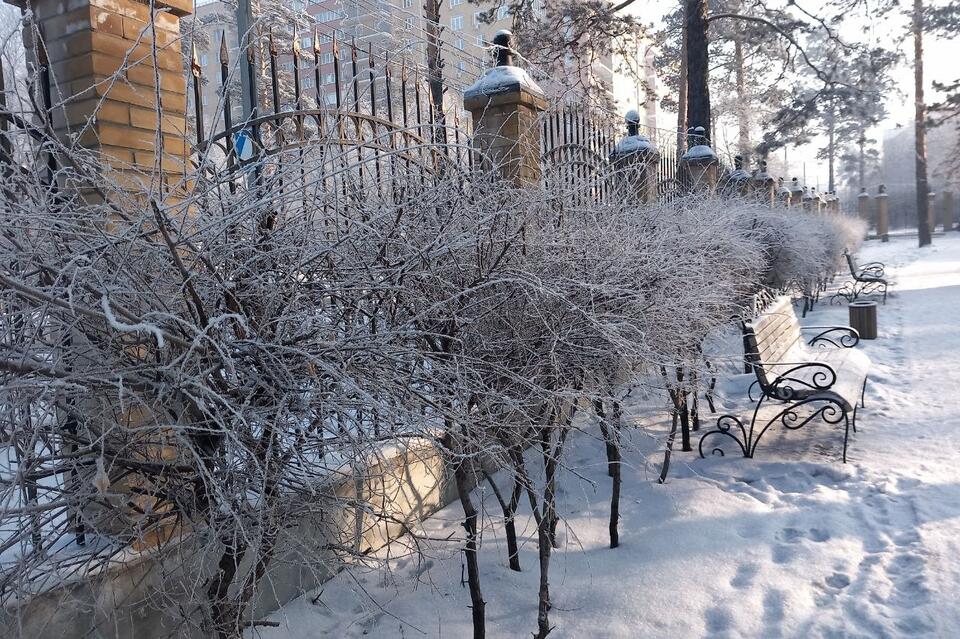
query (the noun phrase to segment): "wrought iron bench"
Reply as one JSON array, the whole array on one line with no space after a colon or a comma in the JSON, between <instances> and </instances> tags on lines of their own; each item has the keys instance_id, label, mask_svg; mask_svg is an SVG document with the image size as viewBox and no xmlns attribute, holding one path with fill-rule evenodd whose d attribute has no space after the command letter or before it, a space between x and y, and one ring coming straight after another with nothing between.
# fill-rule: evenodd
<instances>
[{"instance_id":1,"label":"wrought iron bench","mask_svg":"<svg viewBox=\"0 0 960 639\"><path fill-rule=\"evenodd\" d=\"M857 264L856 258L852 253L845 251L844 256L853 281L845 283L831 298L831 302L844 298L848 301L853 301L862 295L870 295L876 293L882 294L882 300L885 305L887 294L888 282L885 278L884 265L879 262L871 262L862 266Z\"/></svg>"},{"instance_id":2,"label":"wrought iron bench","mask_svg":"<svg viewBox=\"0 0 960 639\"><path fill-rule=\"evenodd\" d=\"M790 430L796 430L819 418L828 424L844 426L843 459L845 463L850 429L856 432L857 407L862 406L870 360L862 351L853 349L860 339L856 329L844 326L800 326L790 298L782 296L764 311L743 324L744 340L748 363L757 377L748 394L752 395L753 388L758 387L760 394L749 423L730 413L718 418L716 428L704 434L698 443L701 457L705 456L705 442L718 437L733 439L746 457L753 457L759 441L767 431L778 423ZM812 339L805 341L801 331L816 331ZM722 448L709 449L715 454L723 454Z\"/></svg>"}]
</instances>

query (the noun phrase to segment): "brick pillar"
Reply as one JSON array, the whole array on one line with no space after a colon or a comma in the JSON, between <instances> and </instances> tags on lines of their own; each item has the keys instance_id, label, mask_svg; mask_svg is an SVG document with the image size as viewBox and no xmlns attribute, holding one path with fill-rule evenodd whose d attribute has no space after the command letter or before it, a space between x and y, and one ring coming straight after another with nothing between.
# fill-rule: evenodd
<instances>
[{"instance_id":1,"label":"brick pillar","mask_svg":"<svg viewBox=\"0 0 960 639\"><path fill-rule=\"evenodd\" d=\"M659 153L655 145L646 137L639 133L640 115L635 109L626 113L627 135L618 142L611 154L610 159L616 169L617 173L625 182L628 189L635 189L640 203L654 203L657 198L657 168L659 160Z\"/></svg>"},{"instance_id":2,"label":"brick pillar","mask_svg":"<svg viewBox=\"0 0 960 639\"><path fill-rule=\"evenodd\" d=\"M186 80L180 42L180 19L192 12L192 0L158 0L152 22L148 4L132 0L33 0L30 4L43 35L43 46L39 50L32 31L24 33L28 56L41 63L49 61L54 102L66 100L64 108L53 109L53 125L62 138L83 131L79 141L84 146L98 151L106 173L104 183L118 184L121 188L139 183L168 188L183 181L189 145L186 140Z\"/></svg>"},{"instance_id":3,"label":"brick pillar","mask_svg":"<svg viewBox=\"0 0 960 639\"><path fill-rule=\"evenodd\" d=\"M690 141L692 145L680 159L680 169L685 175L692 190L714 193L717 189L719 160L715 153L708 144L704 136L705 130L699 126L691 130Z\"/></svg>"},{"instance_id":4,"label":"brick pillar","mask_svg":"<svg viewBox=\"0 0 960 639\"><path fill-rule=\"evenodd\" d=\"M157 0L153 16L147 4L133 0L30 0L29 5L43 38L38 40L32 26L23 33L27 56L36 64L49 67L54 108L51 114L54 131L66 144L77 142L99 156L101 173L79 186L90 203L100 200L91 187L96 186L108 200L126 200L127 207L138 206L147 191L167 201L177 196L175 188L184 184L189 146L186 139L186 79L180 41L180 19L192 12L193 0ZM158 522L140 512L162 513L170 511L170 504L162 501L160 489L143 476L132 474L111 479L109 509L91 501L83 510L83 520L97 531L115 535L137 548L156 545L173 533L173 519ZM116 422L103 424L104 433L125 434L122 429L142 428L150 440L144 445L151 461L175 460L178 449L162 442L146 409L115 408Z\"/></svg>"},{"instance_id":5,"label":"brick pillar","mask_svg":"<svg viewBox=\"0 0 960 639\"><path fill-rule=\"evenodd\" d=\"M954 211L954 193L949 190L944 190L943 193L941 213L941 222L943 225L945 231L949 231L953 229Z\"/></svg>"},{"instance_id":6,"label":"brick pillar","mask_svg":"<svg viewBox=\"0 0 960 639\"><path fill-rule=\"evenodd\" d=\"M777 179L776 200L780 205L789 208L791 205L791 193L789 188L785 185L783 176Z\"/></svg>"},{"instance_id":7,"label":"brick pillar","mask_svg":"<svg viewBox=\"0 0 960 639\"><path fill-rule=\"evenodd\" d=\"M876 197L877 207L877 234L883 242L889 242L889 207L888 196L886 192L885 185L879 185L879 191Z\"/></svg>"},{"instance_id":8,"label":"brick pillar","mask_svg":"<svg viewBox=\"0 0 960 639\"><path fill-rule=\"evenodd\" d=\"M804 189L800 184L798 178L794 177L791 181L790 187L791 199L791 206L796 207L803 207Z\"/></svg>"},{"instance_id":9,"label":"brick pillar","mask_svg":"<svg viewBox=\"0 0 960 639\"><path fill-rule=\"evenodd\" d=\"M936 224L936 193L933 191L928 191L928 228L931 234L934 232Z\"/></svg>"},{"instance_id":10,"label":"brick pillar","mask_svg":"<svg viewBox=\"0 0 960 639\"><path fill-rule=\"evenodd\" d=\"M512 64L512 34L504 29L496 34L493 42L497 52L497 66L487 70L475 83L464 92L464 107L472 114L475 145L500 173L502 178L519 185L540 183L542 175L540 162L541 134L539 115L546 107L545 94L524 70Z\"/></svg>"},{"instance_id":11,"label":"brick pillar","mask_svg":"<svg viewBox=\"0 0 960 639\"><path fill-rule=\"evenodd\" d=\"M767 173L767 160L761 160L757 170L752 177L751 188L757 201L763 204L767 204L772 208L776 205L777 189L776 180Z\"/></svg>"}]
</instances>

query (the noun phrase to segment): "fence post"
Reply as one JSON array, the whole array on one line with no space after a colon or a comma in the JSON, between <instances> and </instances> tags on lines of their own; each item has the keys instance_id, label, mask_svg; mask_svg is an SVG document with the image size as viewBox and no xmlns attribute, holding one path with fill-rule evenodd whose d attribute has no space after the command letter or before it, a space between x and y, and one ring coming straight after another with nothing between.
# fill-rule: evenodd
<instances>
[{"instance_id":1,"label":"fence post","mask_svg":"<svg viewBox=\"0 0 960 639\"><path fill-rule=\"evenodd\" d=\"M791 181L790 187L791 201L791 206L802 208L804 197L804 189L800 184L798 178L794 177Z\"/></svg>"},{"instance_id":2,"label":"fence post","mask_svg":"<svg viewBox=\"0 0 960 639\"><path fill-rule=\"evenodd\" d=\"M697 142L684 153L680 161L681 169L686 175L691 189L695 191L700 190L712 194L716 191L718 176L719 159L713 150L707 143L705 136L705 128L698 126L692 132L694 137L690 140Z\"/></svg>"},{"instance_id":3,"label":"fence post","mask_svg":"<svg viewBox=\"0 0 960 639\"><path fill-rule=\"evenodd\" d=\"M880 238L882 242L889 242L889 208L888 195L884 184L879 185L878 193L876 197L877 205L877 234Z\"/></svg>"},{"instance_id":4,"label":"fence post","mask_svg":"<svg viewBox=\"0 0 960 639\"><path fill-rule=\"evenodd\" d=\"M935 206L936 198L936 193L932 190L928 192L928 228L932 234L935 230L936 220L936 210Z\"/></svg>"},{"instance_id":5,"label":"fence post","mask_svg":"<svg viewBox=\"0 0 960 639\"><path fill-rule=\"evenodd\" d=\"M758 169L753 175L751 185L756 197L759 202L768 204L772 209L775 205L777 193L776 182L773 177L767 173L767 160L761 160Z\"/></svg>"},{"instance_id":6,"label":"fence post","mask_svg":"<svg viewBox=\"0 0 960 639\"><path fill-rule=\"evenodd\" d=\"M746 197L751 187L751 174L743 168L744 162L744 157L737 154L734 158L734 169L726 178L724 187L724 191L730 194L734 194L742 197Z\"/></svg>"},{"instance_id":7,"label":"fence post","mask_svg":"<svg viewBox=\"0 0 960 639\"><path fill-rule=\"evenodd\" d=\"M54 103L51 115L54 128L60 139L74 143L68 136L80 132L79 144L98 152L107 179L102 183L141 190L145 185L155 192L183 183L187 163L186 120L186 80L181 52L180 19L192 13L192 0L156 0L153 15L148 4L132 0L35 0L29 4L39 29L26 27L23 40L29 56L40 67L49 67ZM55 100L60 96L69 100L61 106Z\"/></svg>"},{"instance_id":8,"label":"fence post","mask_svg":"<svg viewBox=\"0 0 960 639\"><path fill-rule=\"evenodd\" d=\"M659 152L655 145L646 137L639 133L640 115L636 110L629 110L625 116L625 122L627 126L627 135L618 142L611 154L611 159L616 169L618 174L625 177L629 185L638 189L639 201L645 203L651 203L657 200L657 176L656 171L659 160Z\"/></svg>"},{"instance_id":9,"label":"fence post","mask_svg":"<svg viewBox=\"0 0 960 639\"><path fill-rule=\"evenodd\" d=\"M867 226L867 233L869 232L870 222L870 197L865 187L861 187L861 191L858 195L858 216Z\"/></svg>"},{"instance_id":10,"label":"fence post","mask_svg":"<svg viewBox=\"0 0 960 639\"><path fill-rule=\"evenodd\" d=\"M954 214L954 193L950 190L944 190L943 194L941 214L941 221L943 225L944 231L952 231Z\"/></svg>"},{"instance_id":11,"label":"fence post","mask_svg":"<svg viewBox=\"0 0 960 639\"><path fill-rule=\"evenodd\" d=\"M776 200L782 205L788 208L791 206L791 190L785 185L783 176L778 179L778 186L776 190Z\"/></svg>"},{"instance_id":12,"label":"fence post","mask_svg":"<svg viewBox=\"0 0 960 639\"><path fill-rule=\"evenodd\" d=\"M180 19L192 13L193 0L155 0L152 7L136 0L34 0L28 3L34 23L26 25L23 35L27 58L47 73L40 74L52 99L43 101L54 133L67 146L79 145L93 152L97 172L75 183L65 181L64 187L78 189L87 203L96 204L104 198L133 207L147 207L146 195L165 203L186 185L188 151L186 119L186 79L181 47ZM169 538L176 526L176 518L163 516L172 509L161 488L144 475L119 473L111 479L110 495L105 499L111 506L92 500L82 508L83 526L90 525L98 532L115 535L137 548L154 546ZM91 427L102 429L103 437L137 438L138 427L152 420L146 409L116 406L113 421ZM177 449L170 444L144 441L151 463L176 459ZM87 338L78 332L72 335L76 343Z\"/></svg>"},{"instance_id":13,"label":"fence post","mask_svg":"<svg viewBox=\"0 0 960 639\"><path fill-rule=\"evenodd\" d=\"M540 183L542 175L540 158L542 135L538 115L546 109L545 94L525 70L513 65L512 33L501 29L493 39L497 62L495 67L488 69L464 93L464 108L472 114L474 133L474 143L486 159L490 161L503 179L519 185Z\"/></svg>"}]
</instances>

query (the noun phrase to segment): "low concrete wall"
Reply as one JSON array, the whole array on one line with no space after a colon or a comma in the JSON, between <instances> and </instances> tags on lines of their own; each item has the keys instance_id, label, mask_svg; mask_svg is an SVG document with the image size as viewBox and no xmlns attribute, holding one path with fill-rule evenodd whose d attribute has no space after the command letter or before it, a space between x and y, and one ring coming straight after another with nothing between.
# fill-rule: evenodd
<instances>
[{"instance_id":1,"label":"low concrete wall","mask_svg":"<svg viewBox=\"0 0 960 639\"><path fill-rule=\"evenodd\" d=\"M350 468L338 479L327 483L310 504L290 504L290 509L302 509L306 514L278 538L276 553L255 597L254 614L258 619L330 578L345 565L344 546L364 553L378 549L409 530L412 525L457 499L456 485L440 451L430 441L418 440L383 451L379 458L368 461L359 473ZM191 599L186 593L197 590L214 569L219 543L192 533L168 544L163 552L133 553L95 574L38 593L0 612L0 637L158 639L174 636L203 638L198 611L187 608Z\"/></svg>"}]
</instances>

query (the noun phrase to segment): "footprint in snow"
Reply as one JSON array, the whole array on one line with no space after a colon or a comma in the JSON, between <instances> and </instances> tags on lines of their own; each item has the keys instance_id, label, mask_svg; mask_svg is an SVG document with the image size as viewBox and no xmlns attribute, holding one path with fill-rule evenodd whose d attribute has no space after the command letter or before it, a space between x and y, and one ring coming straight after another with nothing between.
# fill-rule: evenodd
<instances>
[{"instance_id":1,"label":"footprint in snow","mask_svg":"<svg viewBox=\"0 0 960 639\"><path fill-rule=\"evenodd\" d=\"M772 548L772 559L775 564L782 565L792 562L795 558L797 553L795 547L783 544L778 544Z\"/></svg>"},{"instance_id":2,"label":"footprint in snow","mask_svg":"<svg viewBox=\"0 0 960 639\"><path fill-rule=\"evenodd\" d=\"M843 589L850 585L851 581L849 576L843 573L833 573L825 579L826 584L830 587L838 591Z\"/></svg>"},{"instance_id":3,"label":"footprint in snow","mask_svg":"<svg viewBox=\"0 0 960 639\"><path fill-rule=\"evenodd\" d=\"M759 571L758 565L753 563L749 563L738 566L735 576L730 580L730 586L737 589L742 590L749 588L752 584L755 577Z\"/></svg>"},{"instance_id":4,"label":"footprint in snow","mask_svg":"<svg viewBox=\"0 0 960 639\"><path fill-rule=\"evenodd\" d=\"M831 539L831 534L827 530L816 528L811 528L809 531L809 537L812 541L820 543L825 542Z\"/></svg>"}]
</instances>

